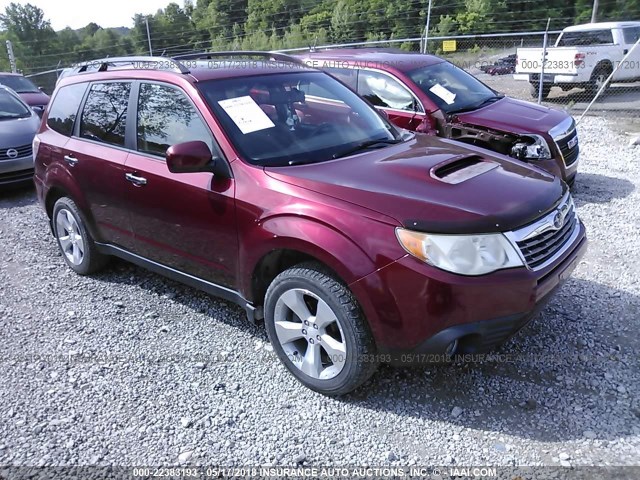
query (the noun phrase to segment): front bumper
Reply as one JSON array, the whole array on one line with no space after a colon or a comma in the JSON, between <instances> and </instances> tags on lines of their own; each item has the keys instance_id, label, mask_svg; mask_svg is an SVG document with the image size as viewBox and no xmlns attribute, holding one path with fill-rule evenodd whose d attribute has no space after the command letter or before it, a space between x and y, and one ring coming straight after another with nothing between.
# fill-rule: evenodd
<instances>
[{"instance_id":1,"label":"front bumper","mask_svg":"<svg viewBox=\"0 0 640 480\"><path fill-rule=\"evenodd\" d=\"M469 277L448 273L430 266L408 255L350 285L358 298L368 319L380 353L390 354L392 362L402 362L403 355L409 364L406 353L427 354L444 354L452 341L458 340L457 353L474 353L487 351L504 342L529 322L553 296L554 292L569 276L586 250L587 243L584 227L581 223L578 237L558 262L535 272L524 267L499 271L481 277Z\"/></svg>"},{"instance_id":2,"label":"front bumper","mask_svg":"<svg viewBox=\"0 0 640 480\"><path fill-rule=\"evenodd\" d=\"M540 168L557 176L563 179L566 183L571 184L575 179L578 170L579 158L574 161L570 166L566 166L562 157L556 158L546 160L534 161L529 161L527 164Z\"/></svg>"},{"instance_id":3,"label":"front bumper","mask_svg":"<svg viewBox=\"0 0 640 480\"><path fill-rule=\"evenodd\" d=\"M0 186L5 185L32 181L34 170L34 163L33 156L29 156L20 158L5 160L0 160Z\"/></svg>"}]
</instances>

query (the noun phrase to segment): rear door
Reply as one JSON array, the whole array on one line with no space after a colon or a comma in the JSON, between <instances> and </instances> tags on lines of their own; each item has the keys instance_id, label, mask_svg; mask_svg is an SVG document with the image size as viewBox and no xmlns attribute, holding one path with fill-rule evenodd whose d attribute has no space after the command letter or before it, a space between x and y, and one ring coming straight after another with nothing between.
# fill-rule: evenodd
<instances>
[{"instance_id":1,"label":"rear door","mask_svg":"<svg viewBox=\"0 0 640 480\"><path fill-rule=\"evenodd\" d=\"M125 136L131 81L120 81L97 82L90 85L85 97L79 119L74 125L73 135L65 145L60 154L78 184L93 218L101 240L128 249L133 248L133 239L124 194L125 190L124 165L127 155L125 148Z\"/></svg>"},{"instance_id":2,"label":"rear door","mask_svg":"<svg viewBox=\"0 0 640 480\"><path fill-rule=\"evenodd\" d=\"M136 240L135 251L148 259L224 286L234 287L238 251L234 196L235 184L232 179L218 178L211 173L170 173L165 162L165 153L169 146L189 141L201 140L208 144L215 155L225 160L201 114L182 89L168 84L152 82L141 82L136 85L134 144L126 162L127 189L126 196L130 208L132 225Z\"/></svg>"},{"instance_id":3,"label":"rear door","mask_svg":"<svg viewBox=\"0 0 640 480\"><path fill-rule=\"evenodd\" d=\"M360 69L358 73L357 86L357 93L366 99L376 107L386 112L390 120L399 127L415 131L425 118L425 113L419 101L408 88L397 79L390 75L379 71Z\"/></svg>"}]
</instances>

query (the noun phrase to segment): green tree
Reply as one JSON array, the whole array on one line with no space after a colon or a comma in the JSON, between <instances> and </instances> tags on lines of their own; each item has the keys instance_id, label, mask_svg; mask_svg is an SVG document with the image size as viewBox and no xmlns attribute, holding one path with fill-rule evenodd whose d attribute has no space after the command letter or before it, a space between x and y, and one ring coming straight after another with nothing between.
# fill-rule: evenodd
<instances>
[{"instance_id":1,"label":"green tree","mask_svg":"<svg viewBox=\"0 0 640 480\"><path fill-rule=\"evenodd\" d=\"M6 32L6 38L12 41L16 58L20 68L34 69L45 65L52 60L44 56L55 51L56 35L49 22L45 18L43 10L31 4L22 4L10 3L6 8L4 14L0 15L0 25Z\"/></svg>"}]
</instances>

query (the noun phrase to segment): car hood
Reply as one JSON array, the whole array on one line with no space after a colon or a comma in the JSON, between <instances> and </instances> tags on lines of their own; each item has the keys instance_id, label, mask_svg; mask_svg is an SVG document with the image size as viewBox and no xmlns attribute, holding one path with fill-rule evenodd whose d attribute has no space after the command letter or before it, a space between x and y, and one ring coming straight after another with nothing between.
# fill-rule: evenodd
<instances>
[{"instance_id":1,"label":"car hood","mask_svg":"<svg viewBox=\"0 0 640 480\"><path fill-rule=\"evenodd\" d=\"M49 96L42 92L31 92L27 93L20 93L18 94L24 102L30 106L34 106L47 105L50 99Z\"/></svg>"},{"instance_id":2,"label":"car hood","mask_svg":"<svg viewBox=\"0 0 640 480\"><path fill-rule=\"evenodd\" d=\"M474 111L462 113L456 115L461 122L469 124L516 134L530 133L545 134L568 117L566 113L529 102L518 100L509 97L505 97L496 102Z\"/></svg>"},{"instance_id":3,"label":"car hood","mask_svg":"<svg viewBox=\"0 0 640 480\"><path fill-rule=\"evenodd\" d=\"M395 219L400 224L411 229L436 233L484 233L512 230L531 222L554 207L564 193L564 187L560 180L544 171L486 150L445 139L419 134L403 143L345 158L315 164L285 167L265 167L266 174L276 179L367 208Z\"/></svg>"},{"instance_id":4,"label":"car hood","mask_svg":"<svg viewBox=\"0 0 640 480\"><path fill-rule=\"evenodd\" d=\"M32 114L30 117L18 119L0 119L0 149L6 149L31 144L36 133L39 128L41 120L36 114Z\"/></svg>"}]
</instances>

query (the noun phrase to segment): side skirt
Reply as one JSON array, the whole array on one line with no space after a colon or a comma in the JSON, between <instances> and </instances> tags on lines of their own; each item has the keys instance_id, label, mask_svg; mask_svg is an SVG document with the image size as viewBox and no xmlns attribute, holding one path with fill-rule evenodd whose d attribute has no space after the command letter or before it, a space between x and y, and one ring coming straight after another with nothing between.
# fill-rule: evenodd
<instances>
[{"instance_id":1,"label":"side skirt","mask_svg":"<svg viewBox=\"0 0 640 480\"><path fill-rule=\"evenodd\" d=\"M262 308L257 308L247 300L238 292L228 288L202 279L189 274L153 261L113 245L96 242L96 247L100 253L117 257L148 270L189 286L205 292L213 296L219 297L234 303L244 308L248 319L253 324L262 319L261 312Z\"/></svg>"}]
</instances>

